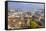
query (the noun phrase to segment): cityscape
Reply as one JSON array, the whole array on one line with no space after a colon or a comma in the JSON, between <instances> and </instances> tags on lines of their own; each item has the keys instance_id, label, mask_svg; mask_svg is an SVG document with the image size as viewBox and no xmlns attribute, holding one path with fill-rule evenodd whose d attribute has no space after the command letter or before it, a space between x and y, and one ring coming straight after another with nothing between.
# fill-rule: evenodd
<instances>
[{"instance_id":1,"label":"cityscape","mask_svg":"<svg viewBox=\"0 0 46 31\"><path fill-rule=\"evenodd\" d=\"M44 4L40 4L30 3L19 3L13 2L9 2L8 5L8 29L31 29L40 28L44 28L45 26L45 17L44 12L45 14L44 9ZM12 5L12 3L13 3L13 4Z\"/></svg>"}]
</instances>

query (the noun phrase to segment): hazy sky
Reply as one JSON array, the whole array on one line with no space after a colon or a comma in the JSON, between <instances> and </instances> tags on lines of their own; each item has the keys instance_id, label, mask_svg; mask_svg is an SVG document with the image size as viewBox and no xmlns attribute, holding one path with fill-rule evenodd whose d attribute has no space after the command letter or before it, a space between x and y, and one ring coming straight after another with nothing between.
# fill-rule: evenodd
<instances>
[{"instance_id":1,"label":"hazy sky","mask_svg":"<svg viewBox=\"0 0 46 31\"><path fill-rule=\"evenodd\" d=\"M40 9L44 9L44 4L40 4L32 3L22 3L12 2L8 2L8 8L11 9L19 8L22 9L27 9L28 8L32 10Z\"/></svg>"}]
</instances>

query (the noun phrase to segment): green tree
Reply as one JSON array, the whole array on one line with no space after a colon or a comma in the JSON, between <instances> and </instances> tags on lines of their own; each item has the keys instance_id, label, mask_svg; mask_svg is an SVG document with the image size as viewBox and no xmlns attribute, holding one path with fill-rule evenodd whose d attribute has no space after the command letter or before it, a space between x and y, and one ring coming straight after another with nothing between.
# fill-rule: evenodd
<instances>
[{"instance_id":1,"label":"green tree","mask_svg":"<svg viewBox=\"0 0 46 31\"><path fill-rule=\"evenodd\" d=\"M34 19L30 18L30 28L37 28L38 26L38 22Z\"/></svg>"}]
</instances>

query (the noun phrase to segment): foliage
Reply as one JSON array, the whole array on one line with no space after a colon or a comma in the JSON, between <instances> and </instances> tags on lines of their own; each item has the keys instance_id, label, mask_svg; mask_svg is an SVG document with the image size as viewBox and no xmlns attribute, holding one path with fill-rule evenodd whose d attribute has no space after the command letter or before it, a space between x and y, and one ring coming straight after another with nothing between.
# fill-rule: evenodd
<instances>
[{"instance_id":1,"label":"foliage","mask_svg":"<svg viewBox=\"0 0 46 31\"><path fill-rule=\"evenodd\" d=\"M36 20L31 18L30 19L30 28L37 28L39 26Z\"/></svg>"}]
</instances>

